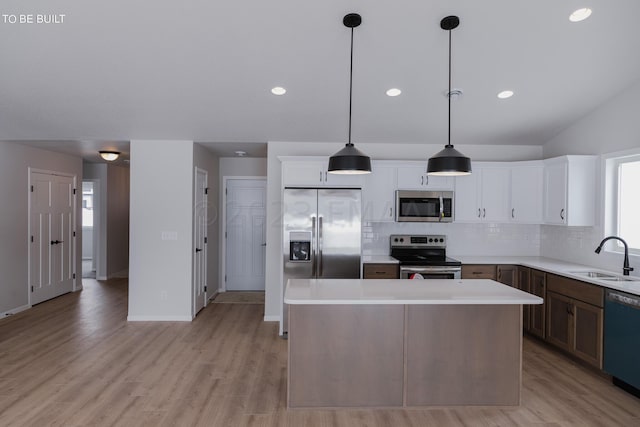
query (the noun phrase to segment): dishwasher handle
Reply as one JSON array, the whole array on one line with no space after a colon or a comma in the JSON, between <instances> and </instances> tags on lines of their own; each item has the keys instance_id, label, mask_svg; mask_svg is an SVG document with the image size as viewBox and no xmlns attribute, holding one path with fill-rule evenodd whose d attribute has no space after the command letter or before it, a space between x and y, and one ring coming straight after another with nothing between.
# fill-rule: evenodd
<instances>
[{"instance_id":1,"label":"dishwasher handle","mask_svg":"<svg viewBox=\"0 0 640 427\"><path fill-rule=\"evenodd\" d=\"M631 307L636 309L640 309L640 297L638 296L627 294L625 293L608 290L606 294L606 299L611 302Z\"/></svg>"}]
</instances>

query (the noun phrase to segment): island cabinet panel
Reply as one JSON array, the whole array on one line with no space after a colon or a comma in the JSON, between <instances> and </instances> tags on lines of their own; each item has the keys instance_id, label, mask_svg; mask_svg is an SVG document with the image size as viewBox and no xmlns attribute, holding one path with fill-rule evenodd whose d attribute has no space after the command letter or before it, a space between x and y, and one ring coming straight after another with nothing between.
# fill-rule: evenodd
<instances>
[{"instance_id":1,"label":"island cabinet panel","mask_svg":"<svg viewBox=\"0 0 640 427\"><path fill-rule=\"evenodd\" d=\"M602 352L603 342L603 298L604 292L602 288L590 284L556 275L547 274L547 295L546 299L547 311L547 329L546 338L548 342L589 363L598 368L602 369L603 356Z\"/></svg>"},{"instance_id":2,"label":"island cabinet panel","mask_svg":"<svg viewBox=\"0 0 640 427\"><path fill-rule=\"evenodd\" d=\"M487 279L496 280L496 266L491 264L463 264L461 270L461 279Z\"/></svg>"},{"instance_id":3,"label":"island cabinet panel","mask_svg":"<svg viewBox=\"0 0 640 427\"><path fill-rule=\"evenodd\" d=\"M350 407L403 406L404 356L404 305L289 305L289 348L288 397L289 407Z\"/></svg>"},{"instance_id":4,"label":"island cabinet panel","mask_svg":"<svg viewBox=\"0 0 640 427\"><path fill-rule=\"evenodd\" d=\"M521 305L412 305L407 307L406 382L406 406L461 405L518 405L520 400L521 350L522 338Z\"/></svg>"},{"instance_id":5,"label":"island cabinet panel","mask_svg":"<svg viewBox=\"0 0 640 427\"><path fill-rule=\"evenodd\" d=\"M399 279L399 265L397 264L366 263L363 266L363 279Z\"/></svg>"}]
</instances>

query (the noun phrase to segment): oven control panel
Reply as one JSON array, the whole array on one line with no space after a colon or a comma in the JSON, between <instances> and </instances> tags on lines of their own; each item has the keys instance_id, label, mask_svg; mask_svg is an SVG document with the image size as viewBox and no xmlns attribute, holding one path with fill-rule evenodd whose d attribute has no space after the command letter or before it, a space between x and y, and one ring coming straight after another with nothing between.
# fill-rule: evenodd
<instances>
[{"instance_id":1,"label":"oven control panel","mask_svg":"<svg viewBox=\"0 0 640 427\"><path fill-rule=\"evenodd\" d=\"M446 247L446 235L390 235L390 247L433 247L442 248Z\"/></svg>"}]
</instances>

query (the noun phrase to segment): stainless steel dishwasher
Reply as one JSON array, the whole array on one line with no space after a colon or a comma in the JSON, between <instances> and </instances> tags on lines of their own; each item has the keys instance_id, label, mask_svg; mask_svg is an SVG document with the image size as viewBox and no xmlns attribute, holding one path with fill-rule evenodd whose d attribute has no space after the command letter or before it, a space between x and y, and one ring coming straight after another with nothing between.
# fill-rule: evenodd
<instances>
[{"instance_id":1,"label":"stainless steel dishwasher","mask_svg":"<svg viewBox=\"0 0 640 427\"><path fill-rule=\"evenodd\" d=\"M608 289L605 294L604 321L604 370L613 377L613 383L636 395L640 394L640 296L634 295L619 291Z\"/></svg>"}]
</instances>

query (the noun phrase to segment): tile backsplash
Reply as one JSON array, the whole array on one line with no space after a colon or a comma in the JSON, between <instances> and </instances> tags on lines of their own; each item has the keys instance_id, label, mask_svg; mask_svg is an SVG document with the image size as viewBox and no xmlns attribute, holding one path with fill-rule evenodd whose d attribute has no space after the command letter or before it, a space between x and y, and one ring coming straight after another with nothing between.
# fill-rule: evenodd
<instances>
[{"instance_id":1,"label":"tile backsplash","mask_svg":"<svg viewBox=\"0 0 640 427\"><path fill-rule=\"evenodd\" d=\"M491 256L498 255L521 256L540 256L541 225L507 224L484 223L476 224L452 223L448 224L424 223L368 222L363 222L362 227L363 235L362 249L364 255L389 255L389 235L394 234L441 234L447 236L447 254L453 256Z\"/></svg>"}]
</instances>

